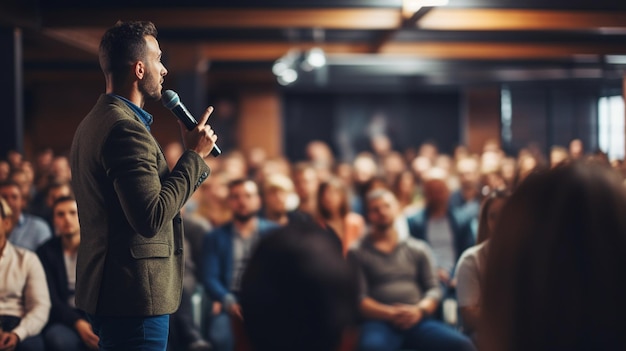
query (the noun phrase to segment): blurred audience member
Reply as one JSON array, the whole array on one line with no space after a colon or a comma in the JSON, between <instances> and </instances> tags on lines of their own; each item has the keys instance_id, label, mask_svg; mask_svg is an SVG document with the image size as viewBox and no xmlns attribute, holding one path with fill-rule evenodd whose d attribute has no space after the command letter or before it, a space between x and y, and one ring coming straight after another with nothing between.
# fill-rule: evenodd
<instances>
[{"instance_id":1,"label":"blurred audience member","mask_svg":"<svg viewBox=\"0 0 626 351\"><path fill-rule=\"evenodd\" d=\"M21 165L23 161L23 155L19 152L15 150L9 150L7 153L7 160L11 166L12 169L19 168Z\"/></svg>"},{"instance_id":2,"label":"blurred audience member","mask_svg":"<svg viewBox=\"0 0 626 351\"><path fill-rule=\"evenodd\" d=\"M481 191L480 172L478 160L473 157L468 157L459 160L456 165L456 169L459 179L459 189L453 192L450 197L449 207L461 222L471 222L477 219L480 207L481 195Z\"/></svg>"},{"instance_id":3,"label":"blurred audience member","mask_svg":"<svg viewBox=\"0 0 626 351\"><path fill-rule=\"evenodd\" d=\"M204 339L203 334L200 328L202 322L195 324L192 296L196 291L198 287L198 282L203 280L201 271L203 251L203 240L206 233L211 230L209 222L197 216L188 216L184 207L181 212L184 230L183 247L185 267L183 278L183 289L179 308L174 314L170 315L170 320L168 344L168 350L173 351L183 350L192 351L207 351L212 349L210 343Z\"/></svg>"},{"instance_id":4,"label":"blurred audience member","mask_svg":"<svg viewBox=\"0 0 626 351\"><path fill-rule=\"evenodd\" d=\"M48 351L69 351L98 350L99 337L93 332L92 327L85 314L76 309L75 300L76 270L76 261L78 249L80 242L80 228L76 201L71 197L65 196L57 199L52 206L53 220L56 236L47 241L36 250L45 271L50 295L51 307L48 324L43 334Z\"/></svg>"},{"instance_id":5,"label":"blurred audience member","mask_svg":"<svg viewBox=\"0 0 626 351\"><path fill-rule=\"evenodd\" d=\"M459 218L455 216L449 206L450 192L444 178L431 171L424 184L423 188L425 200L425 209L408 218L409 229L411 236L428 242L431 246L435 256L437 277L444 288L444 297L453 297L455 282L453 278L454 267L462 252L475 243L470 221L461 222Z\"/></svg>"},{"instance_id":6,"label":"blurred audience member","mask_svg":"<svg viewBox=\"0 0 626 351\"><path fill-rule=\"evenodd\" d=\"M391 187L394 194L398 200L402 214L409 216L414 214L424 207L423 200L421 195L421 191L418 191L418 187L413 172L409 170L405 170L397 175L396 179L393 182Z\"/></svg>"},{"instance_id":7,"label":"blurred audience member","mask_svg":"<svg viewBox=\"0 0 626 351\"><path fill-rule=\"evenodd\" d=\"M417 181L421 184L423 180L425 174L428 173L433 166L433 162L429 158L425 156L416 156L411 163L411 169L413 172Z\"/></svg>"},{"instance_id":8,"label":"blurred audience member","mask_svg":"<svg viewBox=\"0 0 626 351\"><path fill-rule=\"evenodd\" d=\"M247 335L255 351L346 351L353 350L355 339L354 325L357 315L357 286L355 278L347 263L337 255L329 254L334 244L318 233L316 228L286 226L263 238L251 259L242 281L241 303Z\"/></svg>"},{"instance_id":9,"label":"blurred audience member","mask_svg":"<svg viewBox=\"0 0 626 351\"><path fill-rule=\"evenodd\" d=\"M72 196L72 191L70 183L66 182L51 182L42 193L35 198L33 202L30 203L29 210L30 213L44 219L48 224L54 233L54 228L52 208L53 205L56 200L62 197Z\"/></svg>"},{"instance_id":10,"label":"blurred audience member","mask_svg":"<svg viewBox=\"0 0 626 351\"><path fill-rule=\"evenodd\" d=\"M531 175L515 192L504 207L489 246L483 292L484 296L481 317L484 321L479 330L482 351L553 350L626 350L626 326L623 321L626 310L626 301L623 296L626 284L620 277L626 262L626 222L624 218L626 211L626 197L621 178L608 168L598 165L575 162L552 170Z\"/></svg>"},{"instance_id":11,"label":"blurred audience member","mask_svg":"<svg viewBox=\"0 0 626 351\"><path fill-rule=\"evenodd\" d=\"M371 180L378 175L378 167L372 154L368 153L361 153L353 160L353 188L355 192L355 196L351 205L353 211L363 215L365 214L364 201L366 193L366 187Z\"/></svg>"},{"instance_id":12,"label":"blurred audience member","mask_svg":"<svg viewBox=\"0 0 626 351\"><path fill-rule=\"evenodd\" d=\"M19 186L19 190L23 199L22 203L23 209L26 209L29 203L34 197L33 178L30 174L26 167L22 165L18 168L13 168L9 176L9 181L10 181Z\"/></svg>"},{"instance_id":13,"label":"blurred audience member","mask_svg":"<svg viewBox=\"0 0 626 351\"><path fill-rule=\"evenodd\" d=\"M222 169L225 173L229 175L230 179L237 179L244 178L248 175L247 164L245 157L243 153L239 151L234 150L228 152L222 159Z\"/></svg>"},{"instance_id":14,"label":"blurred audience member","mask_svg":"<svg viewBox=\"0 0 626 351\"><path fill-rule=\"evenodd\" d=\"M35 351L44 351L44 343L40 332L47 322L50 309L50 299L44 270L36 254L28 250L14 246L6 239L9 234L8 229L11 225L11 209L5 200L0 197L0 327L0 350Z\"/></svg>"},{"instance_id":15,"label":"blurred audience member","mask_svg":"<svg viewBox=\"0 0 626 351\"><path fill-rule=\"evenodd\" d=\"M192 198L197 203L197 207L194 212L192 208L188 210L190 216L197 215L209 221L210 225L215 228L229 222L232 218L232 212L227 203L228 191L228 184L231 179L229 174L224 171L218 171L213 173L202 183L197 195Z\"/></svg>"},{"instance_id":16,"label":"blurred audience member","mask_svg":"<svg viewBox=\"0 0 626 351\"><path fill-rule=\"evenodd\" d=\"M11 168L10 164L6 161L2 160L0 160L0 182L4 182L8 180L11 169Z\"/></svg>"},{"instance_id":17,"label":"blurred audience member","mask_svg":"<svg viewBox=\"0 0 626 351\"><path fill-rule=\"evenodd\" d=\"M298 210L311 216L315 216L317 212L317 195L320 184L316 170L311 164L305 163L297 163L293 168L292 175L296 193L298 195L299 201Z\"/></svg>"},{"instance_id":18,"label":"blurred audience member","mask_svg":"<svg viewBox=\"0 0 626 351\"><path fill-rule=\"evenodd\" d=\"M385 156L382 160L382 172L387 184L392 184L399 175L407 169L407 166L401 153L394 151L392 151Z\"/></svg>"},{"instance_id":19,"label":"blurred audience member","mask_svg":"<svg viewBox=\"0 0 626 351\"><path fill-rule=\"evenodd\" d=\"M306 147L306 153L308 160L315 164L320 164L325 165L328 167L332 167L334 163L334 157L332 151L330 147L326 142L315 140L308 143Z\"/></svg>"},{"instance_id":20,"label":"blurred audience member","mask_svg":"<svg viewBox=\"0 0 626 351\"><path fill-rule=\"evenodd\" d=\"M246 167L248 171L248 178L252 179L256 179L263 165L266 161L268 157L266 152L263 148L259 147L253 147L249 149L246 155Z\"/></svg>"},{"instance_id":21,"label":"blurred audience member","mask_svg":"<svg viewBox=\"0 0 626 351\"><path fill-rule=\"evenodd\" d=\"M584 155L584 145L581 139L574 139L570 141L569 146L569 156L571 160L577 160L581 159Z\"/></svg>"},{"instance_id":22,"label":"blurred audience member","mask_svg":"<svg viewBox=\"0 0 626 351\"><path fill-rule=\"evenodd\" d=\"M377 134L372 136L370 142L372 151L377 159L382 160L386 158L392 151L393 153L393 147L392 142L388 136L384 134Z\"/></svg>"},{"instance_id":23,"label":"blurred audience member","mask_svg":"<svg viewBox=\"0 0 626 351\"><path fill-rule=\"evenodd\" d=\"M50 181L57 182L71 182L71 170L67 156L57 156L53 158L53 159L50 165L49 172L49 177Z\"/></svg>"},{"instance_id":24,"label":"blurred audience member","mask_svg":"<svg viewBox=\"0 0 626 351\"><path fill-rule=\"evenodd\" d=\"M514 187L515 178L517 171L516 172L517 167L515 158L510 157L506 157L502 159L500 168L499 177L501 180L501 187L495 186L489 190L501 190L505 189L512 190ZM481 194L485 195L490 192L484 192Z\"/></svg>"},{"instance_id":25,"label":"blurred audience member","mask_svg":"<svg viewBox=\"0 0 626 351\"><path fill-rule=\"evenodd\" d=\"M514 183L514 188L518 187L531 173L537 170L544 169L540 165L538 161L532 153L527 149L522 149L519 153L518 159L517 172Z\"/></svg>"},{"instance_id":26,"label":"blurred audience member","mask_svg":"<svg viewBox=\"0 0 626 351\"><path fill-rule=\"evenodd\" d=\"M553 168L559 165L568 161L569 161L569 157L568 150L565 148L561 146L553 146L550 150L550 168Z\"/></svg>"},{"instance_id":27,"label":"blurred audience member","mask_svg":"<svg viewBox=\"0 0 626 351\"><path fill-rule=\"evenodd\" d=\"M239 296L242 275L248 264L249 259L260 238L278 225L258 216L261 204L258 187L252 180L238 179L229 183L228 204L233 213L232 221L212 231L205 236L203 244L203 267L202 271L204 287L212 300L219 302L220 306L216 306L210 319L209 332L210 339L216 351L228 351L233 350L235 341L231 324L241 322L241 309L239 301Z\"/></svg>"},{"instance_id":28,"label":"blurred audience member","mask_svg":"<svg viewBox=\"0 0 626 351\"><path fill-rule=\"evenodd\" d=\"M480 320L481 292L480 284L483 280L488 248L488 240L495 228L500 212L509 196L508 191L494 191L484 199L481 207L479 220L477 245L471 247L464 251L460 258L456 268L457 290L457 297L462 323L462 329L466 334L471 336L475 339L475 333Z\"/></svg>"},{"instance_id":29,"label":"blurred audience member","mask_svg":"<svg viewBox=\"0 0 626 351\"><path fill-rule=\"evenodd\" d=\"M436 160L439 155L439 151L437 146L434 142L430 141L426 142L424 142L419 148L418 152L418 156L425 157L430 160L431 164L433 164L434 165Z\"/></svg>"},{"instance_id":30,"label":"blurred audience member","mask_svg":"<svg viewBox=\"0 0 626 351\"><path fill-rule=\"evenodd\" d=\"M317 212L319 217L319 221L323 228L329 228L338 236L341 241L344 256L347 252L349 247L364 235L365 227L365 223L362 216L350 210L348 190L343 182L338 178L331 178L320 185L317 195L317 201L318 207Z\"/></svg>"},{"instance_id":31,"label":"blurred audience member","mask_svg":"<svg viewBox=\"0 0 626 351\"><path fill-rule=\"evenodd\" d=\"M164 148L163 152L169 169L172 170L184 152L185 151L182 144L179 142L169 142Z\"/></svg>"},{"instance_id":32,"label":"blurred audience member","mask_svg":"<svg viewBox=\"0 0 626 351\"><path fill-rule=\"evenodd\" d=\"M7 203L11 209L12 213L11 217L13 226L8 239L12 244L29 250L34 251L44 242L53 236L52 235L50 228L43 219L23 212L26 203L19 186L17 183L9 181L0 184L0 195Z\"/></svg>"},{"instance_id":33,"label":"blurred audience member","mask_svg":"<svg viewBox=\"0 0 626 351\"><path fill-rule=\"evenodd\" d=\"M409 237L400 238L394 226L396 217L399 213L398 203L393 194L386 189L378 189L368 194L367 201L368 220L371 224L371 230L358 245L349 251L348 258L358 275L360 290L360 311L366 319L361 328L359 349L364 351L377 350L391 351L406 348L447 351L462 350L475 350L470 340L450 327L429 317L436 311L442 294L437 278L435 263L429 246L423 241Z\"/></svg>"},{"instance_id":34,"label":"blurred audience member","mask_svg":"<svg viewBox=\"0 0 626 351\"><path fill-rule=\"evenodd\" d=\"M297 197L294 185L290 178L282 174L272 174L266 178L262 189L264 205L264 214L265 218L280 225L285 225L294 222L307 222L312 221L312 217L309 215L296 209L297 203Z\"/></svg>"}]
</instances>

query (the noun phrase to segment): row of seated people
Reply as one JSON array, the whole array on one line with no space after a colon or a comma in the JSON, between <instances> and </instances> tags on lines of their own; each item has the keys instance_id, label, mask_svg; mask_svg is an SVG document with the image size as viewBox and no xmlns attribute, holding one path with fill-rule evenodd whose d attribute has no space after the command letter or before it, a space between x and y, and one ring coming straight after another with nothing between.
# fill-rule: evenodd
<instances>
[{"instance_id":1,"label":"row of seated people","mask_svg":"<svg viewBox=\"0 0 626 351\"><path fill-rule=\"evenodd\" d=\"M424 176L422 188L425 203L424 209L409 216L400 214L395 221L395 228L401 237L413 236L428 241L432 248L437 262L436 274L443 289L444 296L454 292L455 280L452 276L454 265L461 252L473 242L471 222L463 220L449 205L455 197L448 197L447 183L441 178L434 177L430 179ZM358 210L350 200L346 201L346 194L349 190L344 177L343 182L333 179L328 179L317 186L314 204L316 208L313 220L335 236L329 236L339 244L345 255L349 246L362 236L365 231L364 220L355 211L363 213L363 206ZM307 213L305 204L310 207L311 197L302 196L297 184L302 182L299 178L306 178L311 168L304 168L294 172L295 188L288 177L268 177L262 186L264 217L281 224L311 218L303 213ZM46 240L52 236L51 231L46 232L41 221L23 211L27 206L22 187L17 188L13 185L1 187L2 196L9 201L14 214L13 218L14 228L9 239L22 241L18 245L35 250ZM199 235L189 235L191 256L190 268L191 282L196 277L203 282L207 281L206 273L202 273L206 258L203 242L206 229L200 226ZM176 328L183 339L198 341L202 339L189 326L188 314L183 313L182 327ZM52 183L47 193L52 200L71 191L66 183ZM288 211L290 200L289 196L295 189L304 201L301 201L301 211ZM214 298L216 302L212 311L218 316L228 309L220 298ZM194 223L193 214L185 217L186 232L192 234ZM183 302L183 307L188 306L186 302L194 288L193 283L189 283ZM367 192L378 186L376 182L371 182ZM205 289L210 294L208 283L204 283ZM217 333L218 337L211 337L216 340L225 333ZM30 236L22 233L38 233ZM208 323L211 331L213 323ZM210 336L211 332L202 331ZM230 212L236 212L233 207Z\"/></svg>"},{"instance_id":2,"label":"row of seated people","mask_svg":"<svg viewBox=\"0 0 626 351\"><path fill-rule=\"evenodd\" d=\"M476 256L476 265L464 270L459 262L459 290L464 286L462 275L478 274L478 304L474 306L475 335L480 351L565 350L622 350L626 348L625 327L622 321L626 306L622 294L624 283L619 277L625 263L626 223L623 219L626 208L626 192L621 175L595 163L576 163L532 174L511 194L493 194L483 205L483 219L496 222L486 225L490 239L463 257ZM395 350L402 348L434 350L474 349L466 340L428 317L438 293L433 273L421 271L416 279L425 290L416 289L415 269L421 270L428 261L428 245L417 239L401 239L393 224L398 203L387 190L376 190L368 195L367 204L371 230L348 254L351 270L332 248L331 242L322 243L323 235L305 235L307 231L293 228L266 235L251 258L242 279L240 296L245 329L251 348L258 351L313 350L343 351L368 349ZM353 307L361 312L360 328L354 329Z\"/></svg>"},{"instance_id":3,"label":"row of seated people","mask_svg":"<svg viewBox=\"0 0 626 351\"><path fill-rule=\"evenodd\" d=\"M236 316L240 314L237 300L238 286L250 253L260 234L281 224L286 224L285 221L273 222L258 218L261 202L256 183L248 180L241 180L230 183L229 201L235 214L233 222L217 229L207 235L202 235L203 239L200 268L203 284L210 297L217 303L209 322L209 336L216 349L232 349L231 316ZM61 214L65 204L55 204L53 211L56 231L58 235L36 248L45 267L52 266L48 275L49 284L58 300L62 302L65 312L63 317L58 316L59 308L53 308L50 323L58 322L58 318L64 321L63 328L58 325L50 325L43 334L52 336L44 338L50 345L64 340L63 346L49 347L53 349L73 349L68 344L71 339L64 334L73 332L76 346L84 344L93 346L96 339L87 323L72 306L72 287L75 282L75 256L79 241L75 203L71 202L72 209L74 231L68 232L74 235L69 247L62 247L62 240L69 224L55 223L59 221L68 221L68 214ZM334 242L338 253L345 254L348 248L360 235L348 238L339 235L328 224L323 232ZM277 180L264 189L266 196L275 196L279 199L288 193L280 185L289 180L281 177ZM284 211L280 216L285 218L289 223L305 222L314 222L312 218L298 211L289 212L285 206ZM0 185L0 190L10 189L14 193L19 193L16 184L8 182ZM335 197L345 212L347 197L345 191ZM179 335L190 334L190 328L180 328ZM68 197L62 197L56 201L67 201ZM184 307L188 306L187 299L184 299ZM10 191L0 191L3 195ZM338 190L342 189L337 181ZM394 228L398 221L394 219ZM56 339L53 335L62 335ZM189 327L189 323L181 325ZM63 250L67 253L64 258Z\"/></svg>"}]
</instances>

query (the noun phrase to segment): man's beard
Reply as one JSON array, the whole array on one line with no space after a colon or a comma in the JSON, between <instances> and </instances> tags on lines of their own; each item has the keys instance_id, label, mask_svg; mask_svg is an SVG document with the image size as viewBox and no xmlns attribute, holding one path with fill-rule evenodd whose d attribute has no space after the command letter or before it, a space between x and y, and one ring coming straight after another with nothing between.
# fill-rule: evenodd
<instances>
[{"instance_id":1,"label":"man's beard","mask_svg":"<svg viewBox=\"0 0 626 351\"><path fill-rule=\"evenodd\" d=\"M147 72L144 79L139 81L139 85L138 86L139 90L143 95L146 100L151 100L156 101L160 100L162 95L161 90L159 86L160 82L160 76L158 82L155 76Z\"/></svg>"},{"instance_id":2,"label":"man's beard","mask_svg":"<svg viewBox=\"0 0 626 351\"><path fill-rule=\"evenodd\" d=\"M389 223L382 223L372 224L373 228L377 231L382 232L386 231L393 227L395 223L396 222L392 221Z\"/></svg>"},{"instance_id":3,"label":"man's beard","mask_svg":"<svg viewBox=\"0 0 626 351\"><path fill-rule=\"evenodd\" d=\"M256 212L250 212L248 213L243 214L239 213L233 213L233 218L234 216L235 221L239 222L243 222L243 223L247 222L256 216Z\"/></svg>"}]
</instances>

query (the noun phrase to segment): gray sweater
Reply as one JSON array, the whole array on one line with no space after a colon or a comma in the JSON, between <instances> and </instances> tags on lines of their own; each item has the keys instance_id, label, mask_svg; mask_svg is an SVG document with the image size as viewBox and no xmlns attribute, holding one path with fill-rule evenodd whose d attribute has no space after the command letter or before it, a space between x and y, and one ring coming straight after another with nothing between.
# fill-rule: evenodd
<instances>
[{"instance_id":1,"label":"gray sweater","mask_svg":"<svg viewBox=\"0 0 626 351\"><path fill-rule=\"evenodd\" d=\"M435 264L432 251L426 242L410 237L401 240L393 251L389 254L381 252L374 247L369 237L367 236L349 251L348 259L358 274L360 293L361 298L369 297L383 304L393 304L397 303L410 304L415 304L427 297L440 300L442 294L435 270Z\"/></svg>"}]
</instances>

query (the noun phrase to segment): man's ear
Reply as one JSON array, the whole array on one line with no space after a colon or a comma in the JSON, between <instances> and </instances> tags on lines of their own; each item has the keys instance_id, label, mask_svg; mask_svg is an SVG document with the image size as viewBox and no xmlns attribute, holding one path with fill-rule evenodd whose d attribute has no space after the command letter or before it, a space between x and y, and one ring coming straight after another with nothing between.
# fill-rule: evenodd
<instances>
[{"instance_id":1,"label":"man's ear","mask_svg":"<svg viewBox=\"0 0 626 351\"><path fill-rule=\"evenodd\" d=\"M145 64L141 61L137 61L134 65L134 72L136 76L139 80L143 79L143 78L145 74Z\"/></svg>"}]
</instances>

